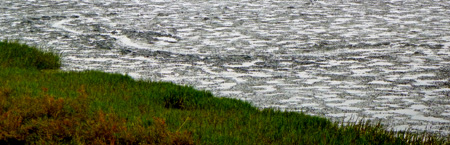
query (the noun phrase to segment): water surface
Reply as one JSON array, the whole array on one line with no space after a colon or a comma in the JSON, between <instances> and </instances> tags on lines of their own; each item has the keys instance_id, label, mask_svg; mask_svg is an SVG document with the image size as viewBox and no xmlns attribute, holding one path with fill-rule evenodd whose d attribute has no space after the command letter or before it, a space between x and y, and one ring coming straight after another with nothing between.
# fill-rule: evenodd
<instances>
[{"instance_id":1,"label":"water surface","mask_svg":"<svg viewBox=\"0 0 450 145\"><path fill-rule=\"evenodd\" d=\"M270 107L288 111L301 111L338 120L352 121L362 119L380 120L390 129L403 130L409 128L416 130L427 130L444 134L450 134L450 2L446 1L404 0L348 0L336 1L320 0L312 3L308 0L298 1L277 1L263 0L237 1L137 0L116 2L112 0L84 0L78 1L60 0L56 1L44 0L29 1L17 0L1 0L0 5L0 39L17 39L27 43L52 48L63 56L63 70L98 70L127 74L138 79L148 79L156 81L170 81L212 91L217 96L236 98L248 101L260 108Z\"/></svg>"}]
</instances>

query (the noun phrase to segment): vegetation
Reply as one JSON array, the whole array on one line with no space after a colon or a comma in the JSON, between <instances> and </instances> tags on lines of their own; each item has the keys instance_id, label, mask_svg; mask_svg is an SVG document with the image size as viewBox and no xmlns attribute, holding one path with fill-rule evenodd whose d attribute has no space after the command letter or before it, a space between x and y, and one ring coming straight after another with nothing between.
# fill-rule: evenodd
<instances>
[{"instance_id":1,"label":"vegetation","mask_svg":"<svg viewBox=\"0 0 450 145\"><path fill-rule=\"evenodd\" d=\"M0 51L1 49L0 58L0 67L12 67L25 68L48 69L55 69L60 67L60 62L59 57L51 52L43 52L38 49L29 46L24 44L21 44L17 42L12 42L4 41L0 43Z\"/></svg>"},{"instance_id":2,"label":"vegetation","mask_svg":"<svg viewBox=\"0 0 450 145\"><path fill-rule=\"evenodd\" d=\"M233 99L214 97L210 92L196 90L191 87L162 82L137 81L127 76L94 71L74 72L63 72L55 69L59 67L60 62L58 56L51 53L42 53L36 48L13 42L2 41L0 45L0 144L450 144L447 138L431 136L427 134L399 133L384 130L380 124L376 125L369 123L357 123L347 126L341 126L324 118L307 115L302 113L282 112L270 109L260 110L243 101Z\"/></svg>"}]
</instances>

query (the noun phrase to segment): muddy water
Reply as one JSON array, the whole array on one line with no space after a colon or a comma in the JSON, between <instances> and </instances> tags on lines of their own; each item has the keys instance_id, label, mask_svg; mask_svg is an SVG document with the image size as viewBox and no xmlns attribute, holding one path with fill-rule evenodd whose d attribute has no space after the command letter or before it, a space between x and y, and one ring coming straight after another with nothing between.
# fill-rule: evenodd
<instances>
[{"instance_id":1,"label":"muddy water","mask_svg":"<svg viewBox=\"0 0 450 145\"><path fill-rule=\"evenodd\" d=\"M98 70L127 74L138 79L148 79L156 81L170 81L212 91L215 95L246 100L261 108L270 107L288 111L302 111L310 114L324 116L338 120L353 121L361 118L379 120L390 129L401 130L409 128L420 131L427 130L449 135L450 124L450 2L443 0L415 0L411 1L393 0L371 1L367 0L329 1L325 0L311 1L307 0L291 1L222 1L218 0L202 1L133 0L117 2L110 0L51 1L47 0L1 0L0 5L0 39L17 39L27 43L52 48L63 56L63 70Z\"/></svg>"}]
</instances>

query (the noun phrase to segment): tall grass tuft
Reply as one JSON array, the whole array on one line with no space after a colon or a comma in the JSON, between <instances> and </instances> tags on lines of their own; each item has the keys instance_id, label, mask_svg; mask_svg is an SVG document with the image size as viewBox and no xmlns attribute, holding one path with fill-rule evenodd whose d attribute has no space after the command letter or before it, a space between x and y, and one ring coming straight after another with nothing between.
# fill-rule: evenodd
<instances>
[{"instance_id":1,"label":"tall grass tuft","mask_svg":"<svg viewBox=\"0 0 450 145\"><path fill-rule=\"evenodd\" d=\"M60 60L59 56L51 52L43 52L35 47L31 47L27 45L16 42L18 41L13 42L5 40L0 42L0 67L12 67L25 68L48 69L56 69L60 67Z\"/></svg>"}]
</instances>

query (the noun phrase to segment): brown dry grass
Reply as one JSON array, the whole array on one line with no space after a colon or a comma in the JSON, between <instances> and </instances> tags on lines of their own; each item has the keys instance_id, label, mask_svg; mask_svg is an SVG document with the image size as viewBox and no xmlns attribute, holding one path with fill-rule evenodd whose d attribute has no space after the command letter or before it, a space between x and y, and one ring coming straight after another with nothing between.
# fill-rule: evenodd
<instances>
[{"instance_id":1,"label":"brown dry grass","mask_svg":"<svg viewBox=\"0 0 450 145\"><path fill-rule=\"evenodd\" d=\"M146 126L142 122L135 124L128 124L125 118L119 118L117 114L105 113L101 110L92 113L88 113L89 99L82 86L79 90L79 97L72 99L65 99L43 94L38 97L23 96L17 97L12 97L13 90L6 88L0 88L0 144L59 144L63 143L72 144L181 144L194 144L191 133L187 132L173 132L168 129L164 119L154 117L151 125Z\"/></svg>"}]
</instances>

